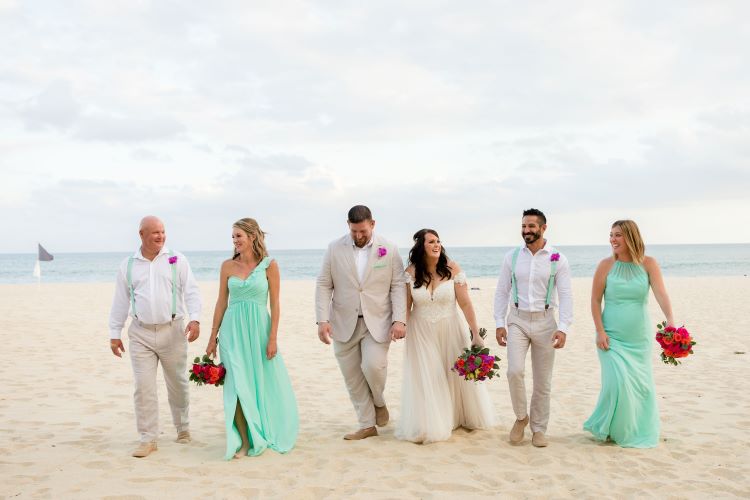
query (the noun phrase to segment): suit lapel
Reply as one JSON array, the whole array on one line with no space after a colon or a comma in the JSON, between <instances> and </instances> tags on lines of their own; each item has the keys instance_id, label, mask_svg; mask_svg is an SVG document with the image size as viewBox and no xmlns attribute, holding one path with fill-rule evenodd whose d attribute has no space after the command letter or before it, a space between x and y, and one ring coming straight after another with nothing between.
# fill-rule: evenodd
<instances>
[{"instance_id":1,"label":"suit lapel","mask_svg":"<svg viewBox=\"0 0 750 500\"><path fill-rule=\"evenodd\" d=\"M354 251L349 237L345 237L343 242L342 249L344 256L344 267L352 278L355 284L359 284L358 272L357 271L356 264L354 260Z\"/></svg>"},{"instance_id":2,"label":"suit lapel","mask_svg":"<svg viewBox=\"0 0 750 500\"><path fill-rule=\"evenodd\" d=\"M377 258L377 251L380 245L379 244L377 237L373 237L373 243L369 252L368 260L365 271L363 279L361 284L366 283L370 275L374 265Z\"/></svg>"}]
</instances>

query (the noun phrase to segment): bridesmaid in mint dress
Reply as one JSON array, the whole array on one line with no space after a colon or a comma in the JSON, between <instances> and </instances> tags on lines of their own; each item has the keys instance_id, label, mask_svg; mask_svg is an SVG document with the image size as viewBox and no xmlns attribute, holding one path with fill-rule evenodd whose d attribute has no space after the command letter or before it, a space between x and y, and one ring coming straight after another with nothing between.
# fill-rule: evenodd
<instances>
[{"instance_id":1,"label":"bridesmaid in mint dress","mask_svg":"<svg viewBox=\"0 0 750 500\"><path fill-rule=\"evenodd\" d=\"M233 225L232 237L235 249L234 257L224 262L221 268L219 294L214 314L212 331L206 351L209 356L215 356L218 342L220 357L227 371L224 384L224 404L227 441L225 459L260 455L267 447L284 454L294 447L298 431L298 416L296 400L284 362L277 350L277 338L279 319L279 297L280 275L277 263L267 255L263 233L254 219L244 217ZM270 297L270 316L268 307Z\"/></svg>"},{"instance_id":2,"label":"bridesmaid in mint dress","mask_svg":"<svg viewBox=\"0 0 750 500\"><path fill-rule=\"evenodd\" d=\"M582 427L600 441L610 440L623 447L650 448L658 445L660 424L652 372L654 332L647 310L649 287L653 290L656 299L669 325L674 324L671 306L657 261L644 254L645 247L637 226L632 220L620 220L613 224L610 235L613 256L600 262L593 280L591 307L597 334L596 341L601 368L601 389L596 407ZM605 305L602 312L602 297Z\"/></svg>"}]
</instances>

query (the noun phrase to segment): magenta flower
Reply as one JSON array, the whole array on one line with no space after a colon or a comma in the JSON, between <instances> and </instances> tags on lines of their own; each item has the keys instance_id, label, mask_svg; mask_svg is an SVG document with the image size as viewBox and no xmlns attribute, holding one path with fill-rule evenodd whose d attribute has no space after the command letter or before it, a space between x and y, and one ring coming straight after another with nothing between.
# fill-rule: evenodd
<instances>
[{"instance_id":1,"label":"magenta flower","mask_svg":"<svg viewBox=\"0 0 750 500\"><path fill-rule=\"evenodd\" d=\"M177 256L173 256L168 259L169 264L173 265L174 264L177 262L178 258Z\"/></svg>"},{"instance_id":2,"label":"magenta flower","mask_svg":"<svg viewBox=\"0 0 750 500\"><path fill-rule=\"evenodd\" d=\"M560 258L560 254L556 252L557 253L553 253L550 257L550 261L554 262L559 261Z\"/></svg>"},{"instance_id":3,"label":"magenta flower","mask_svg":"<svg viewBox=\"0 0 750 500\"><path fill-rule=\"evenodd\" d=\"M387 250L386 248L381 246L381 247L378 248L378 257L381 258L387 255Z\"/></svg>"}]
</instances>

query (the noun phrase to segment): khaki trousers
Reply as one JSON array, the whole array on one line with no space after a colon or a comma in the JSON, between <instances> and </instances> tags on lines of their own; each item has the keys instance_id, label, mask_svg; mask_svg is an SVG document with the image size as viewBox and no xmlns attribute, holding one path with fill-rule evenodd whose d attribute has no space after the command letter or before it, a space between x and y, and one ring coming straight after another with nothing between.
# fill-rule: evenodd
<instances>
[{"instance_id":1,"label":"khaki trousers","mask_svg":"<svg viewBox=\"0 0 750 500\"><path fill-rule=\"evenodd\" d=\"M359 424L362 429L375 426L376 422L374 405L381 407L385 405L383 395L387 372L387 357L390 341L379 343L371 335L363 319L359 318L356 325L354 333L348 341L344 342L334 341L334 352L352 402L358 417Z\"/></svg>"},{"instance_id":2,"label":"khaki trousers","mask_svg":"<svg viewBox=\"0 0 750 500\"><path fill-rule=\"evenodd\" d=\"M530 312L511 307L507 322L507 349L508 363L507 376L514 413L518 420L530 415L530 427L532 432L546 432L550 410L551 380L555 354L552 339L557 326L552 309L540 312ZM531 348L531 357L533 376L533 389L530 408L527 412L527 401L524 377L527 351Z\"/></svg>"},{"instance_id":3,"label":"khaki trousers","mask_svg":"<svg viewBox=\"0 0 750 500\"><path fill-rule=\"evenodd\" d=\"M143 327L134 319L128 329L129 347L135 383L134 402L137 427L141 442L148 442L156 440L159 434L156 379L157 365L161 361L173 421L178 433L189 429L189 393L187 367L187 341L185 337L182 321L178 321L158 327Z\"/></svg>"}]
</instances>

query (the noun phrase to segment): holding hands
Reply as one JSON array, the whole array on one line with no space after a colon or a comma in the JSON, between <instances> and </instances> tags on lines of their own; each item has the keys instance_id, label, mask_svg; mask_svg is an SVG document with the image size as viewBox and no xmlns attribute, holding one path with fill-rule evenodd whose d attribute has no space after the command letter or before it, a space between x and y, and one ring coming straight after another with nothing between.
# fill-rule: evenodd
<instances>
[{"instance_id":1,"label":"holding hands","mask_svg":"<svg viewBox=\"0 0 750 500\"><path fill-rule=\"evenodd\" d=\"M406 334L406 325L399 321L394 321L391 327L390 332L390 336L393 342L398 340L405 338Z\"/></svg>"}]
</instances>

